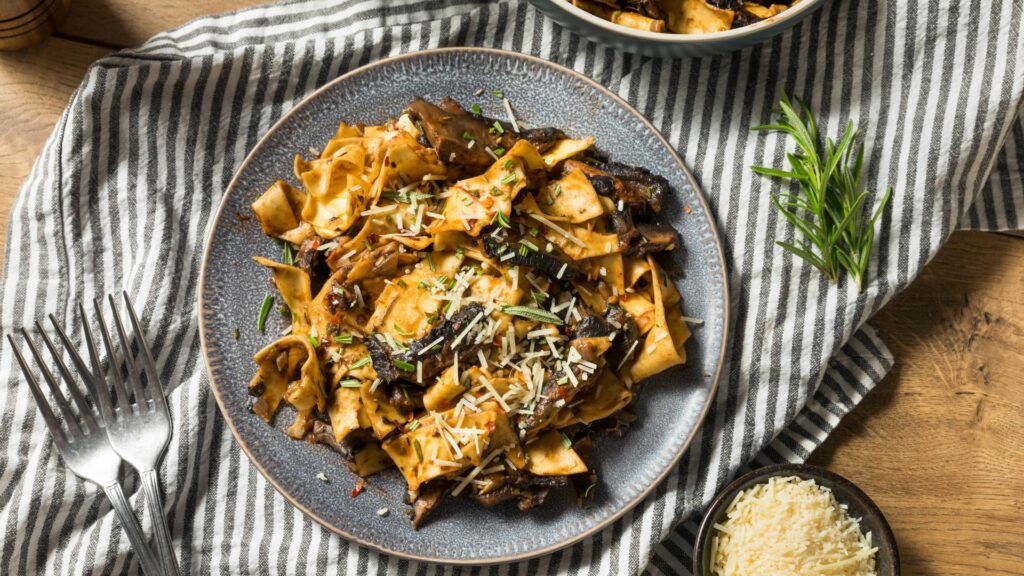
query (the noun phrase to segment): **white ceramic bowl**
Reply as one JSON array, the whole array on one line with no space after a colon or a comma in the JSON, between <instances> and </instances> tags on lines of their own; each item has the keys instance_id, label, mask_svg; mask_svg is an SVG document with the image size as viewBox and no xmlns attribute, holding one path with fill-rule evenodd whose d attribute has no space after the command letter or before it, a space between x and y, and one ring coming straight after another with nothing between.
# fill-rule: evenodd
<instances>
[{"instance_id":1,"label":"white ceramic bowl","mask_svg":"<svg viewBox=\"0 0 1024 576\"><path fill-rule=\"evenodd\" d=\"M727 31L704 34L678 34L649 32L618 25L582 10L566 0L529 0L534 6L561 24L596 42L611 45L626 51L649 56L676 58L708 56L727 53L752 45L761 43L790 28L824 4L828 0L803 0L776 16L751 25Z\"/></svg>"}]
</instances>

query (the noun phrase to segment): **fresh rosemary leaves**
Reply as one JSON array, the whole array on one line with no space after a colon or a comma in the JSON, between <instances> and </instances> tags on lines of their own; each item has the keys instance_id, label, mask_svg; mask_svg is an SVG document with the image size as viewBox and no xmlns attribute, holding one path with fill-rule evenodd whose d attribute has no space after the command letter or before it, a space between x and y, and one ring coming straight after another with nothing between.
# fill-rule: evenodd
<instances>
[{"instance_id":1,"label":"fresh rosemary leaves","mask_svg":"<svg viewBox=\"0 0 1024 576\"><path fill-rule=\"evenodd\" d=\"M791 100L783 90L778 112L780 117L777 123L755 126L754 131L787 133L797 143L798 151L787 154L791 170L757 166L751 168L758 174L793 180L800 184L800 193L782 193L772 198L774 205L804 238L799 244L777 241L779 246L813 265L834 283L843 269L847 272L860 290L864 279L875 233L875 223L891 199L892 187L888 188L867 219L866 199L871 195L861 185L864 150L863 143L854 145L858 132L851 121L837 144L827 137L822 145L811 111L803 101L795 97Z\"/></svg>"}]
</instances>

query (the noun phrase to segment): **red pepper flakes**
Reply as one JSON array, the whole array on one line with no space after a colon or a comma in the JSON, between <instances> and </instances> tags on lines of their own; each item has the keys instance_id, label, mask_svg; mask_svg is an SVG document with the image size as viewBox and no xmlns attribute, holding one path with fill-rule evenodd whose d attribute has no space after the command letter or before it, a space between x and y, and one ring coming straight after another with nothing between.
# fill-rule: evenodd
<instances>
[{"instance_id":1,"label":"red pepper flakes","mask_svg":"<svg viewBox=\"0 0 1024 576\"><path fill-rule=\"evenodd\" d=\"M365 488L363 480L359 480L354 488L351 493L351 497L354 498L363 492Z\"/></svg>"},{"instance_id":2,"label":"red pepper flakes","mask_svg":"<svg viewBox=\"0 0 1024 576\"><path fill-rule=\"evenodd\" d=\"M692 209L688 206L685 206L683 209L684 213L688 214L692 213Z\"/></svg>"}]
</instances>

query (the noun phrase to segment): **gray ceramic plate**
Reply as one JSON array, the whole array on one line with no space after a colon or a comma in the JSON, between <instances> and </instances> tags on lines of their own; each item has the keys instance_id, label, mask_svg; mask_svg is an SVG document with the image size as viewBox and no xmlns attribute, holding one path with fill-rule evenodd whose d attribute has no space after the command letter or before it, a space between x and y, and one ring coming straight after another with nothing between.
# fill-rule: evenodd
<instances>
[{"instance_id":1,"label":"gray ceramic plate","mask_svg":"<svg viewBox=\"0 0 1024 576\"><path fill-rule=\"evenodd\" d=\"M313 519L349 539L397 556L438 562L476 564L517 560L553 551L600 530L641 500L674 466L702 422L718 379L728 326L726 272L718 238L706 204L680 159L649 123L623 101L585 77L539 59L500 51L476 49L441 49L400 56L358 69L332 82L295 107L273 127L249 155L230 184L208 237L199 290L200 331L212 388L226 420L241 448L279 492ZM280 260L280 246L263 235L255 218L241 219L237 215L252 215L249 206L275 179L292 179L293 155L323 146L336 130L339 121L376 123L398 114L417 95L436 101L449 94L467 106L477 101L489 115L504 116L499 100L474 94L480 89L503 89L523 122L532 126L555 125L574 135L595 135L598 144L617 160L643 166L665 176L677 191L662 215L681 232L684 247L675 254L682 273L678 286L685 299L685 314L705 319L687 345L689 363L646 382L634 405L640 419L623 438L603 438L596 443L595 460L600 479L595 506L585 511L577 508L570 493L552 493L543 507L529 513L519 513L512 504L488 510L466 499L448 499L423 528L414 532L403 512L404 483L394 470L373 477L372 488L355 499L349 495L357 480L329 448L291 440L283 432L292 415L284 410L271 427L249 411L246 385L254 371L253 355L285 327L283 319L273 313L264 335L253 328L261 301L270 290L269 273L251 260L255 254ZM385 518L375 514L383 506L393 511ZM321 471L330 479L326 484L316 478ZM242 330L239 341L233 335L237 326Z\"/></svg>"}]
</instances>

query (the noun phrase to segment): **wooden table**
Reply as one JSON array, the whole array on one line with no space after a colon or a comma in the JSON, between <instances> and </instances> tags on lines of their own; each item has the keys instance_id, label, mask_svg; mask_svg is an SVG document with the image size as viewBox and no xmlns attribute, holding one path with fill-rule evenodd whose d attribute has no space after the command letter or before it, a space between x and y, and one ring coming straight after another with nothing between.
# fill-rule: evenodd
<instances>
[{"instance_id":1,"label":"wooden table","mask_svg":"<svg viewBox=\"0 0 1024 576\"><path fill-rule=\"evenodd\" d=\"M842 424L811 460L851 478L867 491L888 515L899 542L905 573L966 576L1024 574L1024 239L1005 235L958 232L909 289L884 308L873 321L897 356L895 369ZM6 239L7 218L16 192L90 62L119 47L137 45L153 34L201 15L253 5L253 0L164 0L77 0L58 36L26 52L0 55L0 123L6 133L0 144L0 242Z\"/></svg>"}]
</instances>

